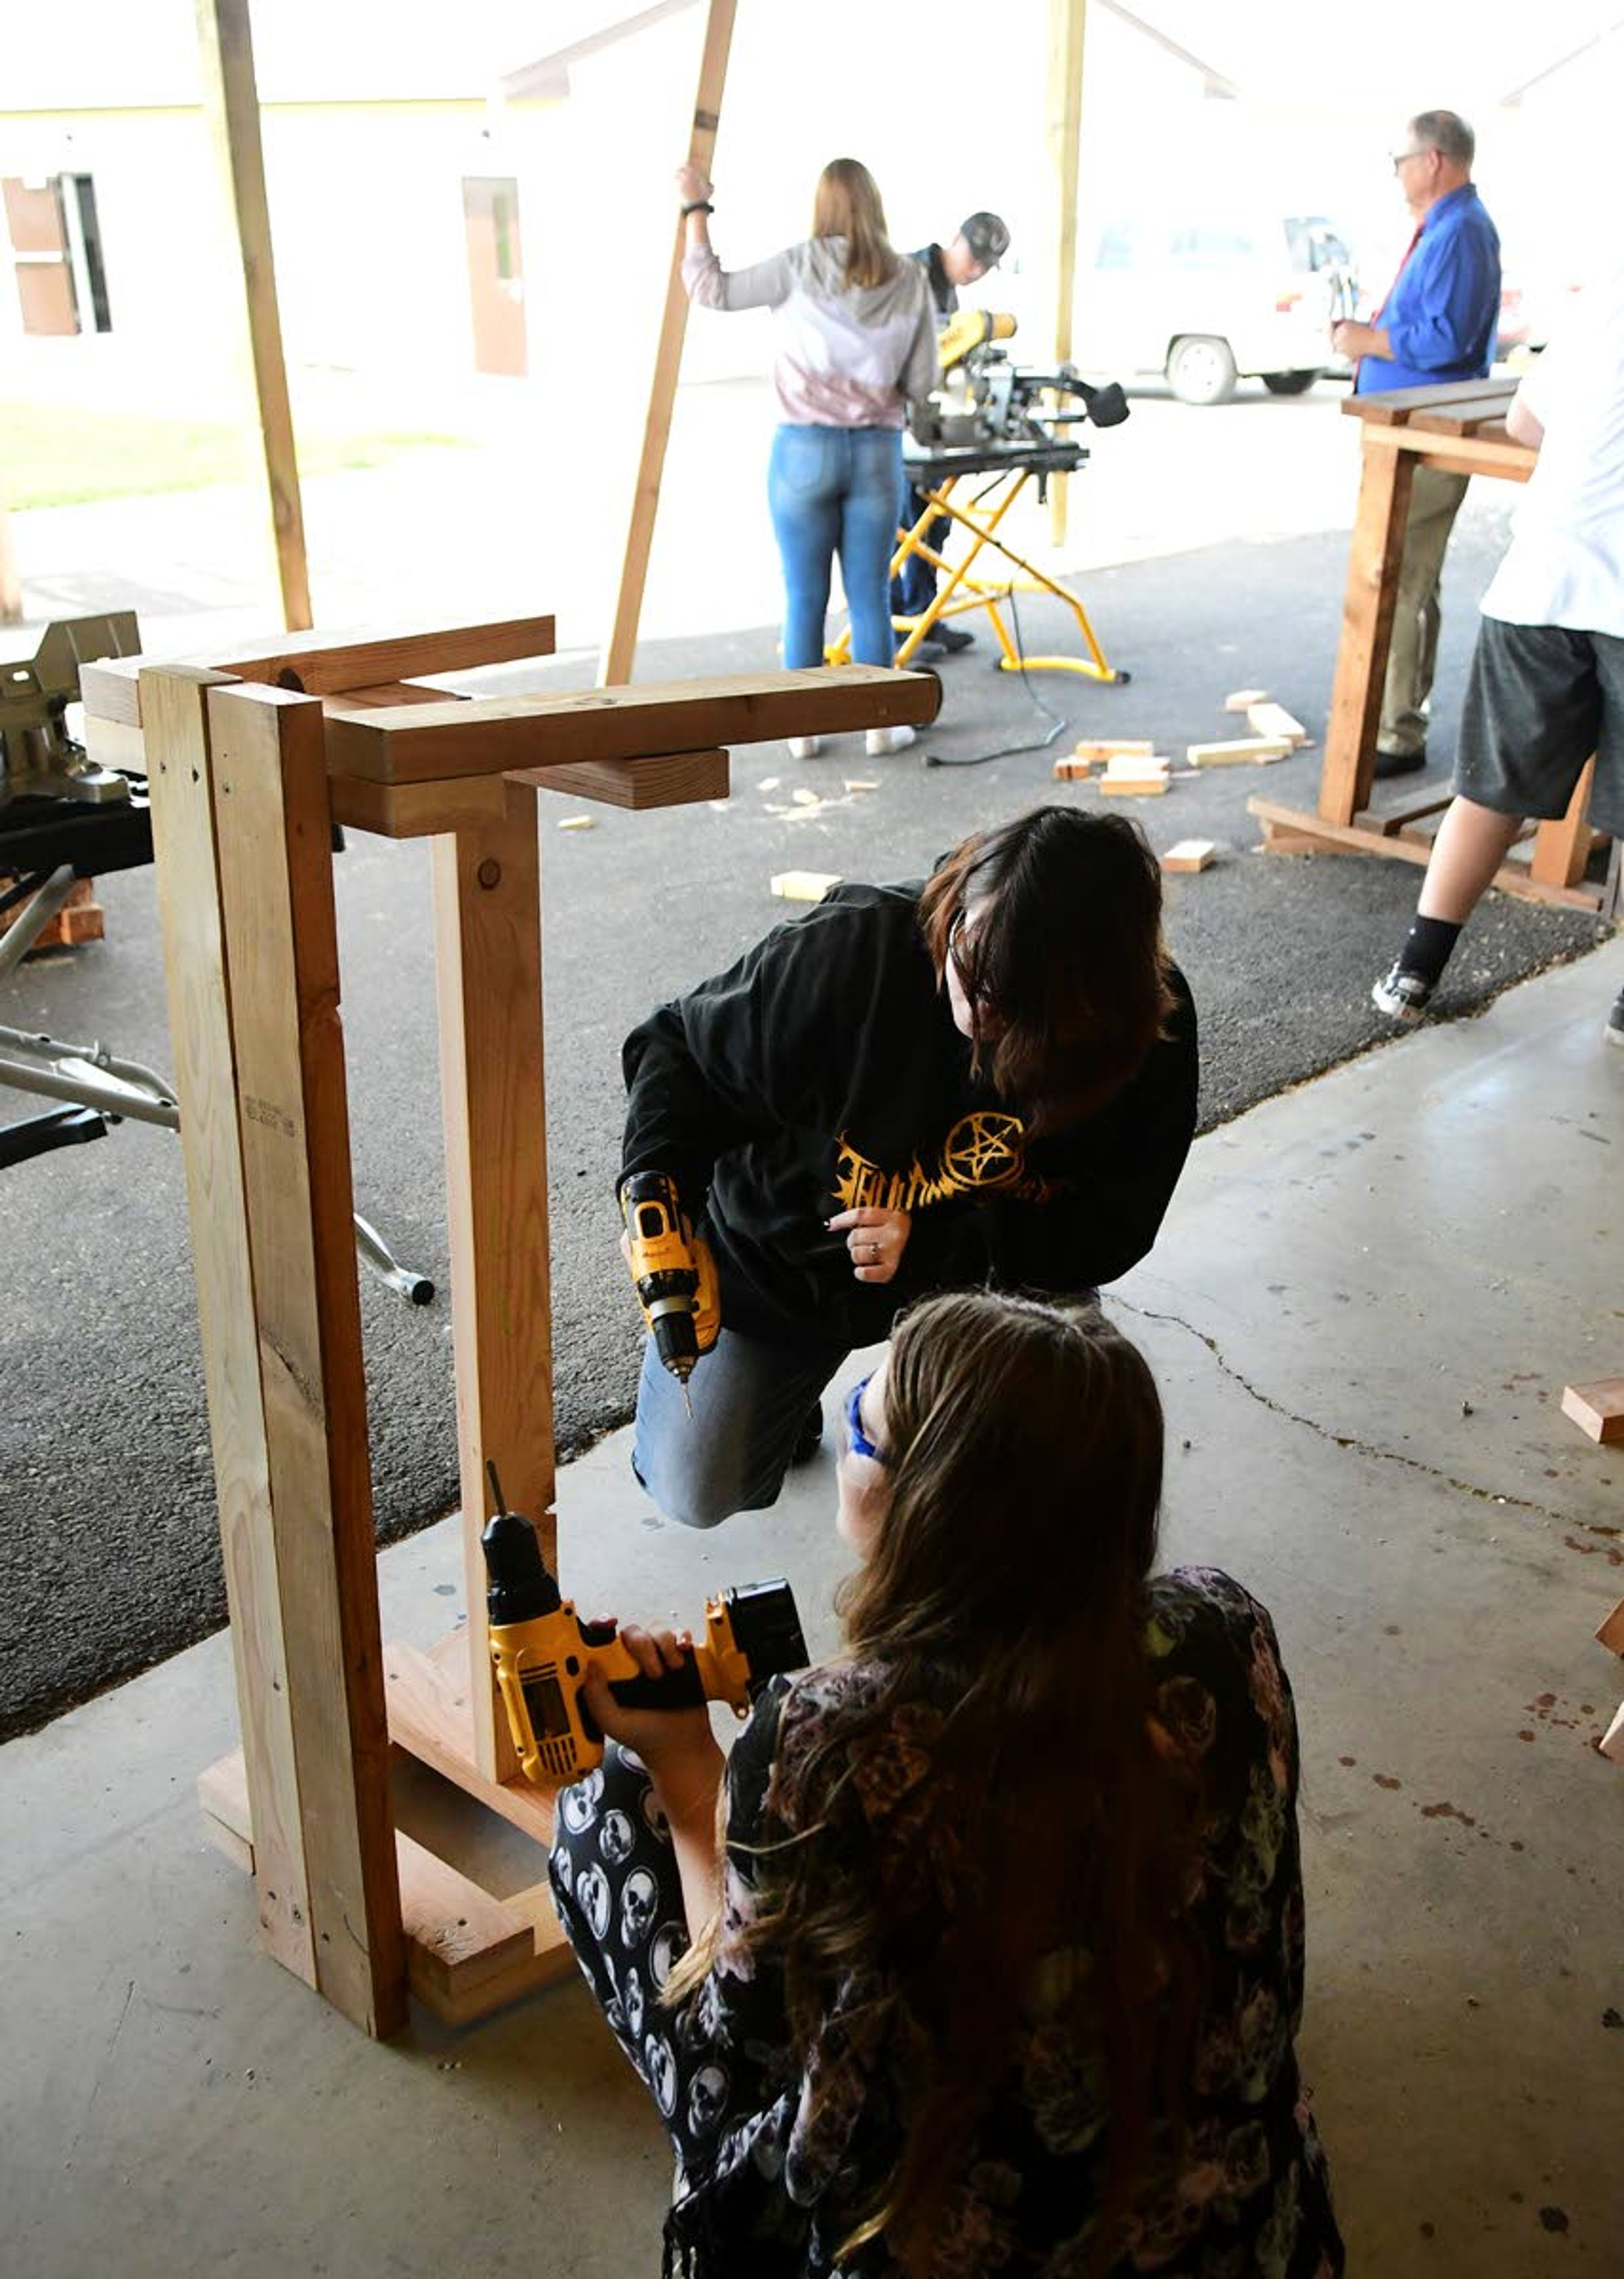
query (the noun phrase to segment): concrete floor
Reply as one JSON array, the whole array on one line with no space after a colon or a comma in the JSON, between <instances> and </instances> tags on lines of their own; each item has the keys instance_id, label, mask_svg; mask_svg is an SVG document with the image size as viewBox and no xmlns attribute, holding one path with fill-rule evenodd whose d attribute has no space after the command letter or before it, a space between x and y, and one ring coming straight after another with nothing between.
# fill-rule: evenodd
<instances>
[{"instance_id":1,"label":"concrete floor","mask_svg":"<svg viewBox=\"0 0 1624 2279\"><path fill-rule=\"evenodd\" d=\"M1112 1310L1146 1347L1162 1383L1171 1434L1165 1557L1228 1565L1274 1608L1301 1714L1311 1959L1304 2048L1356 2273L1519 2279L1620 2269L1624 2206L1616 2137L1624 2099L1624 1966L1616 1912L1624 1773L1593 1751L1624 1677L1590 1635L1624 1587L1624 1450L1598 1449L1559 1416L1561 1386L1624 1369L1624 1059L1599 1041L1604 1009L1624 978L1623 943L1502 996L1481 1019L1422 1032L1257 1109L1199 1142L1156 1257L1111 1293ZM418 2016L395 2045L372 2046L257 1953L249 1888L201 1838L192 1778L234 1740L227 1641L218 1637L0 1752L5 1969L0 1978L0 2193L8 2274L50 2279L96 2264L125 2278L444 2274L509 2264L581 2279L652 2272L669 2168L651 2112L582 1991L571 1984L456 2037ZM628 1479L620 1435L567 1470L561 1492L566 1582L584 1603L692 1616L715 1582L788 1571L817 1652L831 1645L828 1596L838 1570L828 1460L798 1479L780 1510L700 1538L662 1527ZM427 1645L456 1617L457 1549L444 1526L390 1550L379 1562L386 1632Z\"/></svg>"}]
</instances>

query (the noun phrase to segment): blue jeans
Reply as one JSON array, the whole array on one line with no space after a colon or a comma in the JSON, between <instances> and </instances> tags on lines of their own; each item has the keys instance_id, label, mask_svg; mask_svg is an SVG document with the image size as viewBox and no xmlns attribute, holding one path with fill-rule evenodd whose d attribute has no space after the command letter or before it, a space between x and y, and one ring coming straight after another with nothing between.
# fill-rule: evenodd
<instances>
[{"instance_id":1,"label":"blue jeans","mask_svg":"<svg viewBox=\"0 0 1624 2279\"><path fill-rule=\"evenodd\" d=\"M769 500L782 559L786 594L783 664L791 670L822 664L833 559L838 551L851 617L853 661L888 668L894 663L894 641L889 610L888 572L896 539L898 503L901 486L901 440L899 429L785 425L777 431L770 464Z\"/></svg>"},{"instance_id":2,"label":"blue jeans","mask_svg":"<svg viewBox=\"0 0 1624 2279\"><path fill-rule=\"evenodd\" d=\"M935 597L938 576L934 566L916 551L908 554L898 576L891 583L891 603L895 616L915 617L923 615ZM910 480L903 478L898 517L900 530L911 532L929 503L925 493L915 491ZM937 515L927 526L923 541L938 554L951 534L953 526L950 517Z\"/></svg>"},{"instance_id":3,"label":"blue jeans","mask_svg":"<svg viewBox=\"0 0 1624 2279\"><path fill-rule=\"evenodd\" d=\"M765 1508L777 1500L801 1424L850 1349L844 1342L784 1345L723 1328L713 1348L700 1358L688 1381L689 1416L678 1382L660 1364L652 1337L646 1344L637 1407L632 1465L636 1475L664 1516L685 1525L709 1529L739 1510Z\"/></svg>"}]
</instances>

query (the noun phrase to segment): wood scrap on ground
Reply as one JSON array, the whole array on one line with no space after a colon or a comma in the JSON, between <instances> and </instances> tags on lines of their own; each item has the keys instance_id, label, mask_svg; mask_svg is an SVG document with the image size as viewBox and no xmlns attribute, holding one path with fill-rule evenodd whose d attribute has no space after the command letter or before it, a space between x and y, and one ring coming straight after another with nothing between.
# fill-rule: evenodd
<instances>
[{"instance_id":1,"label":"wood scrap on ground","mask_svg":"<svg viewBox=\"0 0 1624 2279\"><path fill-rule=\"evenodd\" d=\"M1151 757L1156 748L1151 739L1107 738L1080 740L1073 748L1073 756L1080 760L1107 762L1117 756Z\"/></svg>"},{"instance_id":2,"label":"wood scrap on ground","mask_svg":"<svg viewBox=\"0 0 1624 2279\"><path fill-rule=\"evenodd\" d=\"M1099 779L1100 790L1107 796L1153 796L1165 794L1169 787L1170 761L1163 756L1117 756L1107 762L1104 773Z\"/></svg>"},{"instance_id":3,"label":"wood scrap on ground","mask_svg":"<svg viewBox=\"0 0 1624 2279\"><path fill-rule=\"evenodd\" d=\"M771 893L779 898L813 903L820 902L842 881L840 875L794 871L773 875L770 880Z\"/></svg>"},{"instance_id":4,"label":"wood scrap on ground","mask_svg":"<svg viewBox=\"0 0 1624 2279\"><path fill-rule=\"evenodd\" d=\"M1602 1445L1611 1446L1624 1443L1624 1377L1618 1377L1583 1385L1568 1385L1564 1388L1561 1410L1591 1439Z\"/></svg>"},{"instance_id":5,"label":"wood scrap on ground","mask_svg":"<svg viewBox=\"0 0 1624 2279\"><path fill-rule=\"evenodd\" d=\"M1289 738L1256 736L1188 745L1187 760L1196 768L1243 764L1266 764L1291 756L1294 748Z\"/></svg>"},{"instance_id":6,"label":"wood scrap on ground","mask_svg":"<svg viewBox=\"0 0 1624 2279\"><path fill-rule=\"evenodd\" d=\"M1223 710L1232 713L1246 713L1252 706L1268 701L1269 692L1265 688L1245 688L1230 693L1223 701Z\"/></svg>"},{"instance_id":7,"label":"wood scrap on ground","mask_svg":"<svg viewBox=\"0 0 1624 2279\"><path fill-rule=\"evenodd\" d=\"M1208 840L1191 839L1179 841L1164 852L1159 860L1163 872L1178 873L1198 873L1210 865L1216 856L1216 843Z\"/></svg>"},{"instance_id":8,"label":"wood scrap on ground","mask_svg":"<svg viewBox=\"0 0 1624 2279\"><path fill-rule=\"evenodd\" d=\"M1304 725L1279 703L1264 701L1246 708L1248 724L1255 734L1264 737L1286 739L1297 748L1312 741Z\"/></svg>"}]
</instances>

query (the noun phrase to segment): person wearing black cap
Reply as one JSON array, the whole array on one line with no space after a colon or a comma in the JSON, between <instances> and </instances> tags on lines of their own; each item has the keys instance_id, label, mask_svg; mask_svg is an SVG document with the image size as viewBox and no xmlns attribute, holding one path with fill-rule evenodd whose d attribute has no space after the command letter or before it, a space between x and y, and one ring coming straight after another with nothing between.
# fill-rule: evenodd
<instances>
[{"instance_id":1,"label":"person wearing black cap","mask_svg":"<svg viewBox=\"0 0 1624 2279\"><path fill-rule=\"evenodd\" d=\"M916 250L912 257L923 268L939 324L944 324L959 308L959 288L975 283L998 265L1009 247L1010 233L1003 219L992 211L978 211L969 216L947 246L934 242ZM928 610L936 591L936 571L923 554L910 553L892 585L892 616L915 618ZM957 652L971 645L973 635L943 620L934 626L920 654ZM929 502L905 481L900 512L901 526L911 529ZM938 516L925 532L925 544L938 553L951 532L951 519Z\"/></svg>"}]
</instances>

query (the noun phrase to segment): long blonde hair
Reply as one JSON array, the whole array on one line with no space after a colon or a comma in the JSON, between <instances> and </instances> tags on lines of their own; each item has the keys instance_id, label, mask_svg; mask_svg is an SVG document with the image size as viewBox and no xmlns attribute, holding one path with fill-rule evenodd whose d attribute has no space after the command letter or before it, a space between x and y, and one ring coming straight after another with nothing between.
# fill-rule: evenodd
<instances>
[{"instance_id":1,"label":"long blonde hair","mask_svg":"<svg viewBox=\"0 0 1624 2279\"><path fill-rule=\"evenodd\" d=\"M888 281L896 272L900 259L889 242L885 216L878 188L869 170L858 160L842 157L830 163L820 176L815 196L811 234L816 238L842 237L846 242L846 282L850 287L873 287Z\"/></svg>"},{"instance_id":2,"label":"long blonde hair","mask_svg":"<svg viewBox=\"0 0 1624 2279\"><path fill-rule=\"evenodd\" d=\"M802 1835L818 1830L865 1745L906 1704L946 1704L927 1819L901 1853L881 1845L832 1868L827 1849L793 1837L771 1856L764 1909L744 1937L781 1969L791 2040L803 2063L816 2046L832 1987L877 1984L868 2022L898 2055L903 2083L896 2164L876 2183L841 2255L879 2234L908 2275L933 2269L958 2166L1012 2058L1038 1964L1081 1946L1100 1967L1054 1984L1069 2047L1099 2055L1106 2134L1089 2279L1120 2255L1125 2213L1152 2160L1157 2104L1178 2129L1201 1999L1201 1953L1182 1916L1196 1846L1191 1790L1152 1740L1143 1587L1154 1561L1164 1445L1161 1406L1146 1362L1100 1319L1009 1293L975 1290L926 1299L897 1324L885 1381L885 1431L892 1495L876 1545L838 1600L848 1654L886 1683L853 1694L820 1738L776 1762L774 1800ZM714 1963L722 1940L718 1916L665 1983L665 2002L686 1999ZM956 1861L952 1909L917 1861Z\"/></svg>"}]
</instances>

